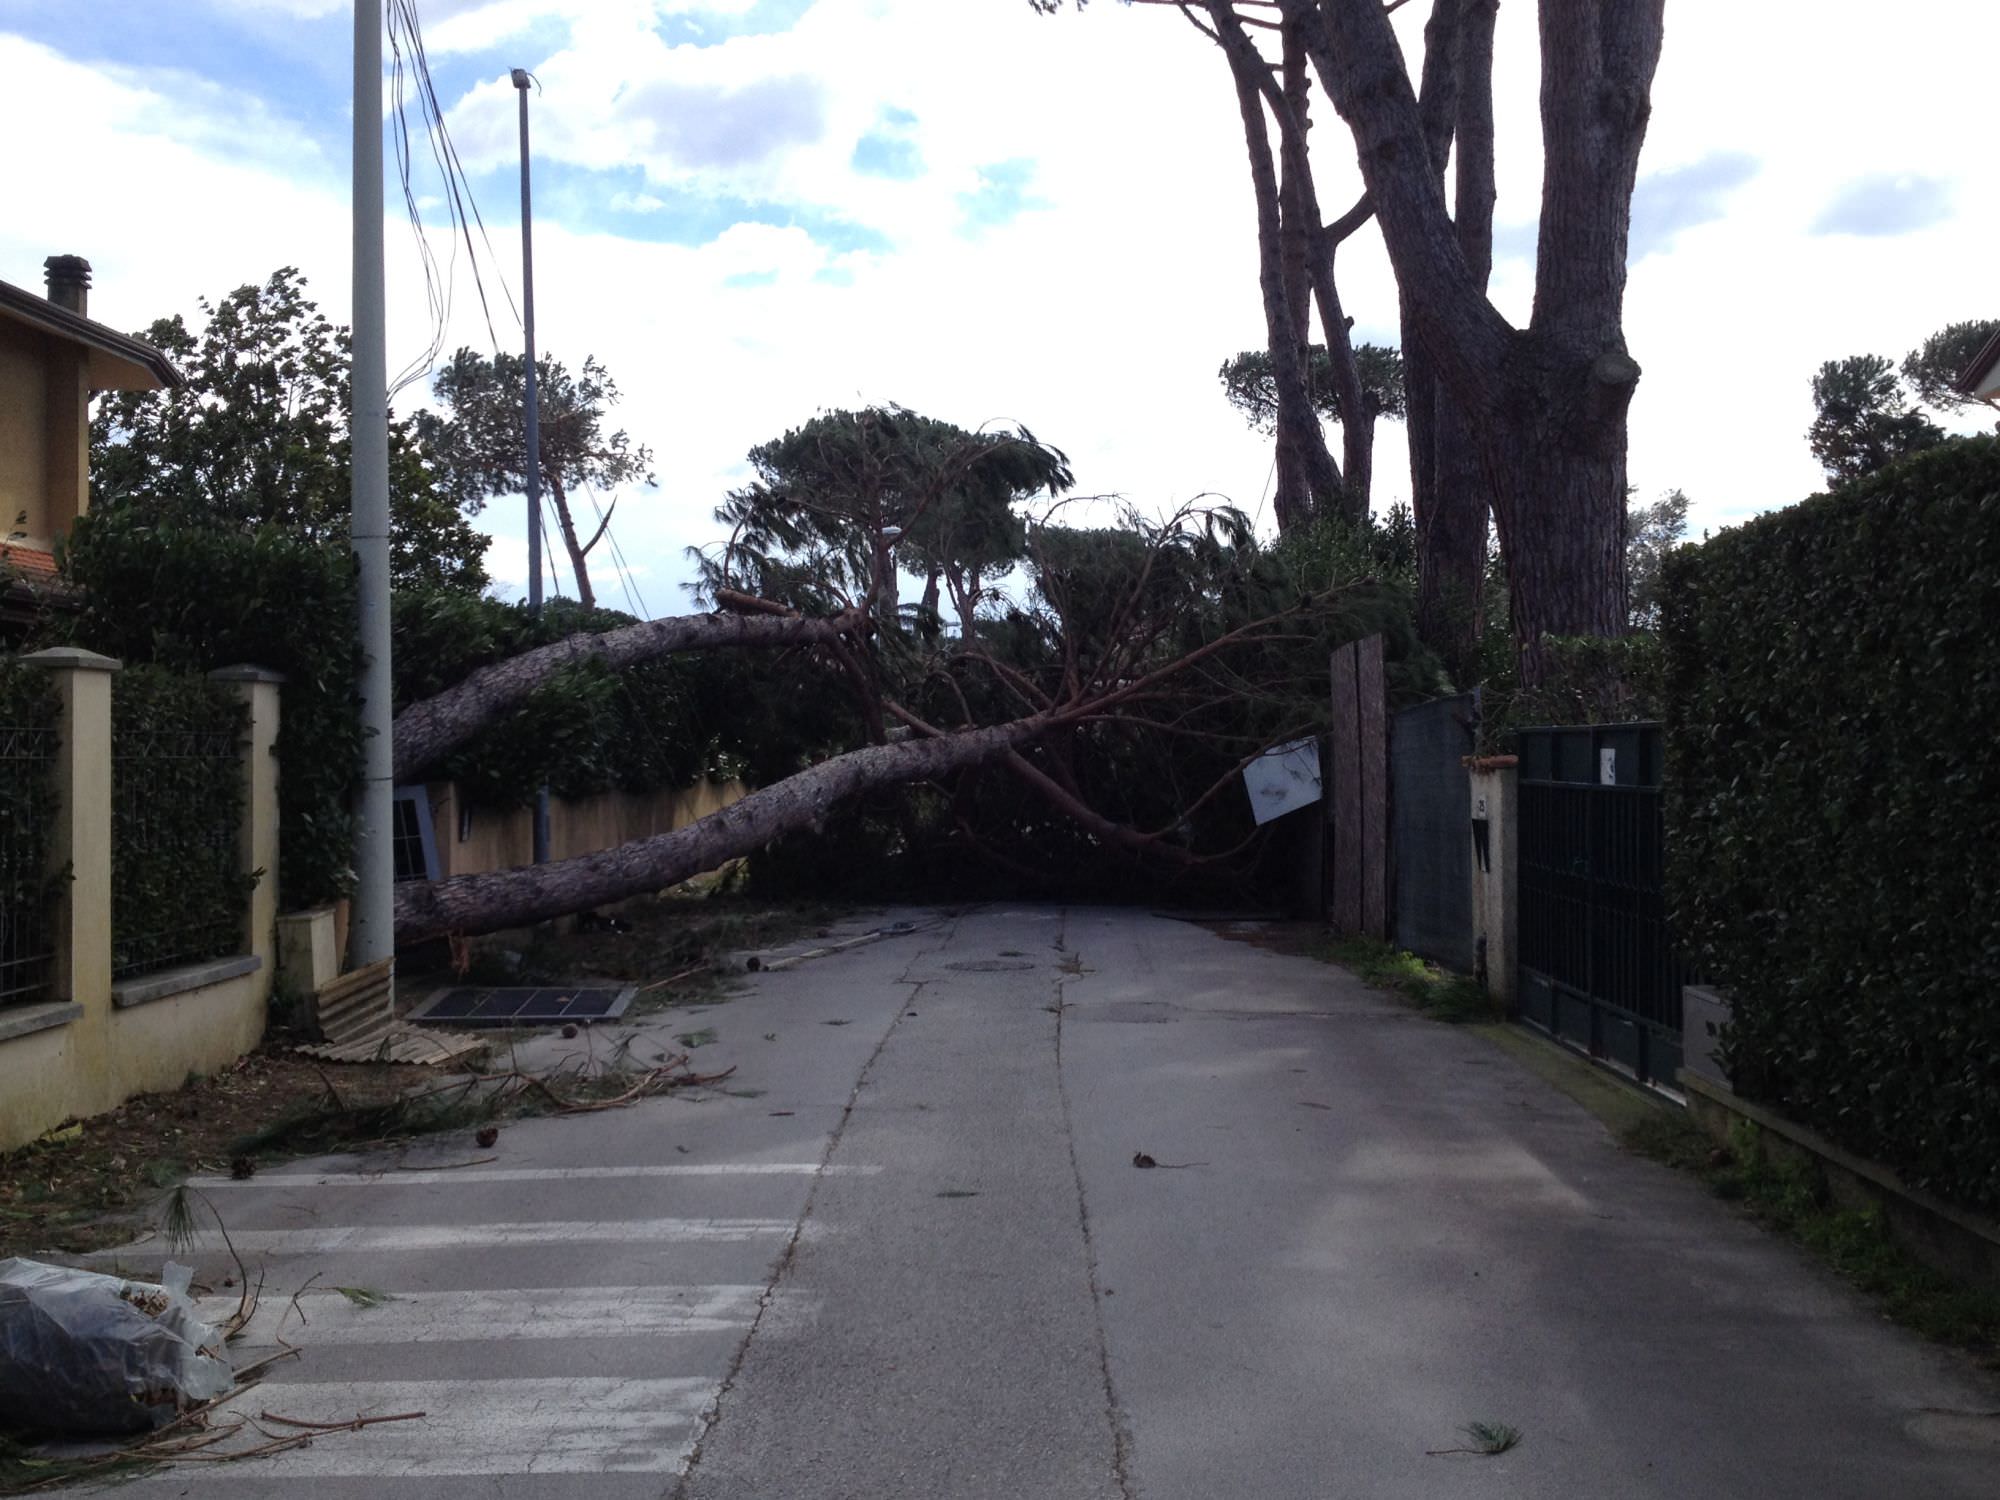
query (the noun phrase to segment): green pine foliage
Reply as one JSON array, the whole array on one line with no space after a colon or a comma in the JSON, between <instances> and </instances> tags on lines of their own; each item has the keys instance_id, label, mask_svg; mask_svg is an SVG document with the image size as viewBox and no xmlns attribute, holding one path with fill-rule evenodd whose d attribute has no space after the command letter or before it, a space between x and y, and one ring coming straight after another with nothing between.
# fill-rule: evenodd
<instances>
[{"instance_id":1,"label":"green pine foliage","mask_svg":"<svg viewBox=\"0 0 2000 1500\"><path fill-rule=\"evenodd\" d=\"M2000 761L1992 737L2000 716L2000 657L1992 649L1991 622L2000 616L2000 440L1979 437L1947 445L1674 554L1666 570L1663 612L1669 760L1670 876L1677 923L1710 976L1730 989L1736 1009L1724 1050L1735 1088L1972 1210L2000 1209L2000 871L1992 846L2000 820Z\"/></svg>"}]
</instances>

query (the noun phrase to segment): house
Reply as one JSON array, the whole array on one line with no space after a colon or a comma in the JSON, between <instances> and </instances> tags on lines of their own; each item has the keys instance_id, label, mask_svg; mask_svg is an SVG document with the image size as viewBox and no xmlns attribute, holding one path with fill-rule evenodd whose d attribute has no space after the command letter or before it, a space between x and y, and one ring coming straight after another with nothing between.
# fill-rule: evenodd
<instances>
[{"instance_id":1,"label":"house","mask_svg":"<svg viewBox=\"0 0 2000 1500\"><path fill-rule=\"evenodd\" d=\"M1996 332L1978 351L1958 379L1957 389L1966 396L2000 407L2000 330Z\"/></svg>"},{"instance_id":2,"label":"house","mask_svg":"<svg viewBox=\"0 0 2000 1500\"><path fill-rule=\"evenodd\" d=\"M160 350L87 317L91 268L81 256L61 255L46 259L46 297L0 280L0 615L18 615L44 597L55 579L54 547L89 505L89 402L94 392L114 390L154 390L182 385L182 378Z\"/></svg>"}]
</instances>

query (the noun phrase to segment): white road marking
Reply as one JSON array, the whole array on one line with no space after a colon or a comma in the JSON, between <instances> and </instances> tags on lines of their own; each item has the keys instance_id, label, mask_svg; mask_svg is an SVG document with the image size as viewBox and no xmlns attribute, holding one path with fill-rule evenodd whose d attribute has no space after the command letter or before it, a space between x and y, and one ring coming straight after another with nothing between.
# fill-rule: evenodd
<instances>
[{"instance_id":1,"label":"white road marking","mask_svg":"<svg viewBox=\"0 0 2000 1500\"><path fill-rule=\"evenodd\" d=\"M882 1170L879 1165L834 1165L823 1167L816 1163L746 1163L742 1164L691 1164L616 1167L455 1169L392 1169L371 1173L270 1173L246 1179L216 1176L190 1178L189 1186L200 1189L389 1186L663 1178L716 1178L738 1176L811 1176L822 1172L831 1176L873 1176Z\"/></svg>"},{"instance_id":2,"label":"white road marking","mask_svg":"<svg viewBox=\"0 0 2000 1500\"><path fill-rule=\"evenodd\" d=\"M516 1222L434 1225L341 1226L304 1229L236 1229L229 1232L227 1243L218 1231L201 1231L181 1254L228 1254L232 1246L236 1252L287 1255L448 1250L486 1250L550 1244L736 1242L791 1235L796 1225L791 1219L724 1219L666 1218L633 1220ZM95 1253L94 1259L134 1254L130 1246L119 1251Z\"/></svg>"},{"instance_id":3,"label":"white road marking","mask_svg":"<svg viewBox=\"0 0 2000 1500\"><path fill-rule=\"evenodd\" d=\"M263 1412L305 1421L332 1422L421 1411L425 1418L317 1436L311 1443L267 1458L168 1470L165 1481L186 1484L189 1474L203 1475L197 1494L223 1489L229 1479L487 1476L557 1473L678 1473L684 1465L717 1382L715 1378L663 1379L590 1378L343 1383L265 1383L224 1403L216 1423L232 1414L254 1419ZM216 1451L254 1446L269 1440L250 1426ZM266 1423L271 1437L297 1431Z\"/></svg>"},{"instance_id":4,"label":"white road marking","mask_svg":"<svg viewBox=\"0 0 2000 1500\"><path fill-rule=\"evenodd\" d=\"M490 1340L652 1337L746 1329L756 1319L765 1290L762 1285L709 1285L676 1287L557 1288L393 1293L378 1305L360 1305L336 1288L315 1287L293 1300L268 1288L242 1335L239 1346L276 1347L280 1338L299 1346L374 1344L391 1345ZM212 1326L238 1311L236 1297L200 1298L196 1311Z\"/></svg>"}]
</instances>

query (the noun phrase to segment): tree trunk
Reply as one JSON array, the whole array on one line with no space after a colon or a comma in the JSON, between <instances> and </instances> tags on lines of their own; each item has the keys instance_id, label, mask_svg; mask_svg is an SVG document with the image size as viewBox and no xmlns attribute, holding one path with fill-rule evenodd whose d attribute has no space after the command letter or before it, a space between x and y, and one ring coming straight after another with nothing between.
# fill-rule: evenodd
<instances>
[{"instance_id":1,"label":"tree trunk","mask_svg":"<svg viewBox=\"0 0 2000 1500\"><path fill-rule=\"evenodd\" d=\"M1629 628L1625 567L1626 405L1639 371L1634 363L1608 356L1580 375L1572 358L1553 363L1512 423L1488 434L1484 443L1494 501L1493 512L1508 573L1510 607L1523 685L1541 685L1547 663L1543 636L1618 636ZM1602 503L1607 493L1619 497L1615 508Z\"/></svg>"},{"instance_id":2,"label":"tree trunk","mask_svg":"<svg viewBox=\"0 0 2000 1500\"><path fill-rule=\"evenodd\" d=\"M1625 628L1623 558L1625 417L1639 370L1624 350L1622 308L1631 198L1660 48L1663 0L1540 0L1544 182L1534 310L1528 330L1513 330L1487 300L1477 246L1463 242L1445 204L1434 155L1436 131L1412 89L1393 29L1379 0L1280 0L1287 19L1297 16L1320 79L1349 125L1413 330L1477 440L1508 570L1522 681L1538 686L1546 665L1543 632L1617 634Z\"/></svg>"},{"instance_id":3,"label":"tree trunk","mask_svg":"<svg viewBox=\"0 0 2000 1500\"><path fill-rule=\"evenodd\" d=\"M409 943L449 935L471 935L516 927L656 891L763 848L781 835L815 825L836 802L873 787L927 780L993 758L1029 741L1046 726L1046 718L1035 716L992 727L854 750L756 792L681 829L598 853L541 865L397 887L395 907L396 942Z\"/></svg>"},{"instance_id":4,"label":"tree trunk","mask_svg":"<svg viewBox=\"0 0 2000 1500\"><path fill-rule=\"evenodd\" d=\"M596 597L589 579L585 558L586 549L580 543L564 490L559 480L552 477L546 481L558 518L560 533L571 561L580 603L587 609L596 608Z\"/></svg>"},{"instance_id":5,"label":"tree trunk","mask_svg":"<svg viewBox=\"0 0 2000 1500\"><path fill-rule=\"evenodd\" d=\"M1342 485L1313 404L1305 361L1297 339L1297 319L1287 295L1283 195L1274 162L1266 119L1263 87L1266 65L1225 0L1209 0L1208 9L1234 76L1249 157L1258 224L1259 270L1276 403L1277 476L1274 509L1281 534L1310 522L1317 501L1336 495Z\"/></svg>"},{"instance_id":6,"label":"tree trunk","mask_svg":"<svg viewBox=\"0 0 2000 1500\"><path fill-rule=\"evenodd\" d=\"M614 669L686 650L807 645L836 640L865 626L865 614L857 608L826 618L772 615L711 614L657 619L598 634L581 633L476 671L455 686L403 709L393 721L394 765L397 780L410 780L439 763L446 755L490 726L564 666L595 659Z\"/></svg>"},{"instance_id":7,"label":"tree trunk","mask_svg":"<svg viewBox=\"0 0 2000 1500\"><path fill-rule=\"evenodd\" d=\"M1472 423L1450 391L1434 390L1430 440L1433 445L1430 525L1420 532L1419 633L1439 653L1455 685L1468 688L1477 678L1482 630L1491 489ZM1456 141L1453 222L1457 243L1477 286L1484 292L1490 279L1492 227L1495 199L1492 65L1497 0L1459 0L1448 30L1432 38L1443 66L1449 66L1452 131ZM1441 178L1444 167L1432 135L1433 159Z\"/></svg>"}]
</instances>

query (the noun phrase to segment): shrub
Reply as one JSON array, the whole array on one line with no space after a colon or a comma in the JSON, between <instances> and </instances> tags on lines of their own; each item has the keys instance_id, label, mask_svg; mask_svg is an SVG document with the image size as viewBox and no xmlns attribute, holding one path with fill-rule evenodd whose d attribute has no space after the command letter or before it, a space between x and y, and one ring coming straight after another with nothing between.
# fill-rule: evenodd
<instances>
[{"instance_id":1,"label":"shrub","mask_svg":"<svg viewBox=\"0 0 2000 1500\"><path fill-rule=\"evenodd\" d=\"M46 978L50 904L61 878L50 870L51 840L57 809L53 753L61 706L47 671L0 659L0 1003L38 997Z\"/></svg>"},{"instance_id":2,"label":"shrub","mask_svg":"<svg viewBox=\"0 0 2000 1500\"><path fill-rule=\"evenodd\" d=\"M75 643L121 659L128 665L152 663L198 673L244 662L284 672L279 728L280 893L287 909L323 904L351 890L353 834L350 798L358 777L363 740L356 700L360 654L354 639L355 571L345 546L314 542L277 525L246 531L200 522L156 518L131 505L92 512L78 521L65 552L65 570L88 592L84 612L64 627Z\"/></svg>"},{"instance_id":3,"label":"shrub","mask_svg":"<svg viewBox=\"0 0 2000 1500\"><path fill-rule=\"evenodd\" d=\"M196 676L139 664L122 671L112 682L113 833L112 844L112 964L115 977L241 952L247 938L246 901L255 879L242 871L239 839L245 800L239 748L247 711L227 689Z\"/></svg>"},{"instance_id":4,"label":"shrub","mask_svg":"<svg viewBox=\"0 0 2000 1500\"><path fill-rule=\"evenodd\" d=\"M1676 553L1668 563L1664 601L1671 887L1677 923L1707 972L1732 990L1735 1010L1724 1053L1735 1087L1968 1208L2000 1209L2000 882L1991 839L2000 822L2000 759L1992 740L2000 715L2000 659L1991 648L1991 621L2000 617L2000 442L1984 437L1952 444Z\"/></svg>"}]
</instances>

